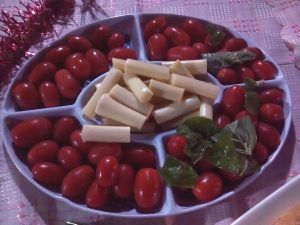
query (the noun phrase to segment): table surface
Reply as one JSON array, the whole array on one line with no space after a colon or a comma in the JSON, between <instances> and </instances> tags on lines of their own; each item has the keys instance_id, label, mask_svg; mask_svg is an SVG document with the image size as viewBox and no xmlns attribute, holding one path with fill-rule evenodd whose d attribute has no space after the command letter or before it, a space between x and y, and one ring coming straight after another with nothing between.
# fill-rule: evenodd
<instances>
[{"instance_id":1,"label":"table surface","mask_svg":"<svg viewBox=\"0 0 300 225\"><path fill-rule=\"evenodd\" d=\"M206 209L174 217L155 219L123 219L107 217L101 217L79 211L72 208L65 204L50 198L33 187L17 170L6 153L2 144L0 148L0 224L10 225L23 224L21 225L64 224L68 220L83 222L101 221L97 224L148 224L159 225L164 224L183 225L188 221L192 225L200 224L207 225L227 225L290 179L300 173L300 151L299 147L300 119L299 89L300 85L300 71L295 68L291 52L287 49L280 35L283 25L289 22L291 13L299 14L300 1L296 0L285 1L281 0L187 0L98 0L97 2L109 17L137 13L159 12L164 13L170 13L193 16L224 25L244 34L255 41L267 52L271 55L280 66L291 91L293 106L292 113L293 119L287 140L281 152L272 164L256 181L233 197ZM74 22L66 26L57 25L56 30L61 34L80 25L88 23L95 19L100 20L107 17L102 13L96 11L96 18L92 18L88 12L83 15L80 11L81 1L77 1L78 5L73 17ZM0 8L11 10L18 2L14 0L1 0Z\"/></svg>"}]
</instances>

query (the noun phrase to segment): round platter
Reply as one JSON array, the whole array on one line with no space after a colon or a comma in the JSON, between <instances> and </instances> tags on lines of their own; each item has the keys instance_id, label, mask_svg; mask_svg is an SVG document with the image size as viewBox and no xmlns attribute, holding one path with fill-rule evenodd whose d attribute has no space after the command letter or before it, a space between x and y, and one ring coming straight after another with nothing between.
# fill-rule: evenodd
<instances>
[{"instance_id":1,"label":"round platter","mask_svg":"<svg viewBox=\"0 0 300 225\"><path fill-rule=\"evenodd\" d=\"M63 197L61 193L48 189L36 182L32 177L31 170L17 154L13 145L10 133L11 125L24 119L36 116L50 117L67 116L71 116L77 119L80 124L92 124L95 122L85 118L81 114L81 109L91 95L95 84L99 83L104 77L104 74L85 84L75 101L65 105L51 108L41 108L37 109L20 111L16 110L15 104L12 97L12 89L32 68L40 58L42 58L48 50L64 41L64 36L44 48L28 61L15 77L8 89L3 104L1 119L1 126L5 148L13 162L21 173L36 187L47 195L59 200L80 210L97 214L121 217L159 217L190 212L195 210L199 210L222 201L232 196L253 182L274 160L282 148L288 134L291 122L291 98L289 88L279 67L269 55L262 50L266 60L272 62L276 67L277 73L274 79L263 81L259 86L263 88L272 87L276 87L280 89L284 92L284 98L283 105L285 122L280 135L280 143L257 172L245 178L231 189L224 192L217 198L208 202L189 205L184 205L178 204L172 190L169 186L165 185L164 190L163 202L159 210L152 213L140 213L134 208L127 210L113 211L92 209L87 207L84 203L78 203ZM188 17L178 15L162 14L138 14L111 18L87 25L71 32L65 36L76 35L81 35L92 28L98 25L107 25L114 31L123 33L130 37L130 41L126 42L126 47L130 47L136 51L139 60L144 61L148 61L146 46L142 32L144 23L157 16L161 15L165 16L169 24L175 25L181 24L184 19ZM153 146L157 159L157 168L162 168L166 157L166 153L164 145L164 139L169 136L175 133L175 129L164 132L160 132L153 134L133 134L131 138L133 142L141 143ZM219 86L220 90L220 95L215 99L215 104L220 103L224 90L232 85L223 85L213 76L208 74L208 79L213 83ZM250 47L259 47L245 36L226 28L233 35L244 39ZM195 20L203 21L195 18Z\"/></svg>"}]
</instances>

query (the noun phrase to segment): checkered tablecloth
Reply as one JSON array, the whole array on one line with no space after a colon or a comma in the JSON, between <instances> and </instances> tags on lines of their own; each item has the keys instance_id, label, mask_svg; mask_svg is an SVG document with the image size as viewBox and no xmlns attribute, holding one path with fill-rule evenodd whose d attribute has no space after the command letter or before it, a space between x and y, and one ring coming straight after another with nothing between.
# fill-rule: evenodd
<instances>
[{"instance_id":1,"label":"checkered tablecloth","mask_svg":"<svg viewBox=\"0 0 300 225\"><path fill-rule=\"evenodd\" d=\"M1 145L0 150L0 224L7 225L23 225L64 224L67 219L79 222L87 222L98 221L97 224L127 225L142 224L160 225L165 224L182 225L186 224L195 225L227 225L290 179L290 178L300 173L300 146L299 142L300 132L300 97L299 93L300 81L300 71L296 69L293 63L293 56L281 38L281 30L290 26L300 26L300 0L184 0L98 0L97 2L105 11L109 17L128 14L154 12L171 13L191 16L200 18L224 25L244 34L255 41L267 52L271 55L280 66L288 84L292 95L293 109L292 108L293 120L289 135L283 149L271 166L254 182L247 188L227 200L206 209L169 218L151 219L125 219L105 217L100 217L79 211L49 197L39 191L30 184L17 170ZM65 26L57 25L56 29L60 35L82 24L90 23L93 19L88 12L83 16L80 10L80 0L75 12L72 24ZM9 10L19 3L15 0L1 0L0 7ZM290 31L294 39L299 41L297 31ZM96 19L101 19L107 17L99 12Z\"/></svg>"}]
</instances>

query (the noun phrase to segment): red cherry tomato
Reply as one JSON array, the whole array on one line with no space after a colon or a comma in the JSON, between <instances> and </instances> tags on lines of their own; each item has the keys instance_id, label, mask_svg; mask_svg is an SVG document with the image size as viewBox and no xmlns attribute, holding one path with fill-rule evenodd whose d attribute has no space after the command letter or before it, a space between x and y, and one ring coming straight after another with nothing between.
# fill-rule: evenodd
<instances>
[{"instance_id":1,"label":"red cherry tomato","mask_svg":"<svg viewBox=\"0 0 300 225\"><path fill-rule=\"evenodd\" d=\"M120 47L123 47L125 43L125 40L124 35L118 32L114 32L116 33L112 33L108 40L108 44L107 42L108 48L109 50Z\"/></svg>"},{"instance_id":2,"label":"red cherry tomato","mask_svg":"<svg viewBox=\"0 0 300 225\"><path fill-rule=\"evenodd\" d=\"M111 156L106 156L100 160L97 166L96 176L97 178L98 184L102 187L109 187L113 185L117 182L119 175L120 170L119 169L119 165L118 161L115 157Z\"/></svg>"},{"instance_id":3,"label":"red cherry tomato","mask_svg":"<svg viewBox=\"0 0 300 225\"><path fill-rule=\"evenodd\" d=\"M240 175L233 172L224 170L220 170L220 172L223 178L224 177L227 181L234 182L239 180L243 177L241 176Z\"/></svg>"},{"instance_id":4,"label":"red cherry tomato","mask_svg":"<svg viewBox=\"0 0 300 225\"><path fill-rule=\"evenodd\" d=\"M268 150L262 143L258 142L257 142L254 149L253 150L253 156L256 161L261 164L265 163L267 160L269 155L269 151Z\"/></svg>"},{"instance_id":5,"label":"red cherry tomato","mask_svg":"<svg viewBox=\"0 0 300 225\"><path fill-rule=\"evenodd\" d=\"M89 150L90 150L93 145L93 142L84 142L82 139L81 134L81 130L75 130L71 133L70 137L70 141L71 145L77 149L83 154L87 154Z\"/></svg>"},{"instance_id":6,"label":"red cherry tomato","mask_svg":"<svg viewBox=\"0 0 300 225\"><path fill-rule=\"evenodd\" d=\"M191 46L198 52L198 57L201 58L202 58L202 54L207 53L209 52L209 48L203 43L197 42L199 43L195 43Z\"/></svg>"},{"instance_id":7,"label":"red cherry tomato","mask_svg":"<svg viewBox=\"0 0 300 225\"><path fill-rule=\"evenodd\" d=\"M236 65L234 68L234 69L238 76L239 82L245 82L243 81L247 78L255 80L256 78L255 74L253 70L245 66L241 65Z\"/></svg>"},{"instance_id":8,"label":"red cherry tomato","mask_svg":"<svg viewBox=\"0 0 300 225\"><path fill-rule=\"evenodd\" d=\"M180 135L173 135L168 139L167 146L167 153L181 160L185 158L185 155L184 150L187 142L184 136Z\"/></svg>"},{"instance_id":9,"label":"red cherry tomato","mask_svg":"<svg viewBox=\"0 0 300 225\"><path fill-rule=\"evenodd\" d=\"M148 52L148 56L150 60L154 60L161 61L166 59L167 50L168 48L168 44L167 40L164 35L160 34L153 34L148 40L147 44Z\"/></svg>"},{"instance_id":10,"label":"red cherry tomato","mask_svg":"<svg viewBox=\"0 0 300 225\"><path fill-rule=\"evenodd\" d=\"M227 85L237 83L238 79L238 77L235 71L229 68L223 68L219 70L217 74L217 78L220 82L221 83Z\"/></svg>"},{"instance_id":11,"label":"red cherry tomato","mask_svg":"<svg viewBox=\"0 0 300 225\"><path fill-rule=\"evenodd\" d=\"M115 58L124 59L124 60L129 58L130 59L137 59L137 55L135 51L135 50L128 48L116 48L109 51L108 56L109 61L112 62L112 58Z\"/></svg>"},{"instance_id":12,"label":"red cherry tomato","mask_svg":"<svg viewBox=\"0 0 300 225\"><path fill-rule=\"evenodd\" d=\"M113 191L115 196L119 198L128 198L132 196L135 178L135 172L133 168L130 165L126 164L120 164L119 169L119 175L118 179L116 183L113 187Z\"/></svg>"},{"instance_id":13,"label":"red cherry tomato","mask_svg":"<svg viewBox=\"0 0 300 225\"><path fill-rule=\"evenodd\" d=\"M104 54L100 51L96 49L91 49L86 52L85 57L89 63L91 67L91 74L94 75L99 75L108 71L109 69L109 64L108 60Z\"/></svg>"},{"instance_id":14,"label":"red cherry tomato","mask_svg":"<svg viewBox=\"0 0 300 225\"><path fill-rule=\"evenodd\" d=\"M158 171L152 168L143 168L138 171L135 179L134 188L134 198L137 205L139 209L144 210L146 211L151 210L156 207L161 202L162 198L162 182L159 174Z\"/></svg>"},{"instance_id":15,"label":"red cherry tomato","mask_svg":"<svg viewBox=\"0 0 300 225\"><path fill-rule=\"evenodd\" d=\"M154 34L158 33L162 33L166 26L167 25L166 18L162 16L157 16L159 17L156 17L146 23L144 29L144 36L145 40L148 40L149 37Z\"/></svg>"},{"instance_id":16,"label":"red cherry tomato","mask_svg":"<svg viewBox=\"0 0 300 225\"><path fill-rule=\"evenodd\" d=\"M124 162L129 164L137 168L150 167L155 168L156 166L156 157L154 151L148 147L143 145L136 144L132 144L128 146L128 147L124 149L123 154L124 159L123 157Z\"/></svg>"},{"instance_id":17,"label":"red cherry tomato","mask_svg":"<svg viewBox=\"0 0 300 225\"><path fill-rule=\"evenodd\" d=\"M34 68L29 75L27 79L28 81L29 82L37 86L42 82L45 81L50 81L54 80L54 76L56 71L57 71L57 67L52 63L48 62L42 62L38 64L34 67Z\"/></svg>"},{"instance_id":18,"label":"red cherry tomato","mask_svg":"<svg viewBox=\"0 0 300 225\"><path fill-rule=\"evenodd\" d=\"M202 173L197 180L196 184L195 185L192 190L193 194L198 200L203 201L208 201L213 199L217 197L221 194L223 186L223 184L222 180L220 176L214 173L210 172L205 172L207 173Z\"/></svg>"},{"instance_id":19,"label":"red cherry tomato","mask_svg":"<svg viewBox=\"0 0 300 225\"><path fill-rule=\"evenodd\" d=\"M269 123L274 124L275 124L284 120L284 114L283 109L280 105L272 103L267 103L262 105L261 105L259 109L259 115L262 120Z\"/></svg>"},{"instance_id":20,"label":"red cherry tomato","mask_svg":"<svg viewBox=\"0 0 300 225\"><path fill-rule=\"evenodd\" d=\"M253 60L249 61L246 62L247 65L251 65L252 64L256 61L259 60L264 59L264 56L261 50L255 47L247 47L243 49L242 50L242 51L251 52L255 54L255 58Z\"/></svg>"},{"instance_id":21,"label":"red cherry tomato","mask_svg":"<svg viewBox=\"0 0 300 225\"><path fill-rule=\"evenodd\" d=\"M54 83L46 81L47 82L43 82L39 87L39 91L41 100L45 108L46 107L55 107L60 105L60 100L61 102L60 95L58 89Z\"/></svg>"},{"instance_id":22,"label":"red cherry tomato","mask_svg":"<svg viewBox=\"0 0 300 225\"><path fill-rule=\"evenodd\" d=\"M65 61L64 66L66 68L67 68L71 65L69 65L70 61L71 61L76 58L84 58L84 57L83 53L77 52L78 53L74 53L68 56Z\"/></svg>"},{"instance_id":23,"label":"red cherry tomato","mask_svg":"<svg viewBox=\"0 0 300 225\"><path fill-rule=\"evenodd\" d=\"M34 165L32 169L32 173L33 179L42 184L52 186L59 186L61 183L65 175L65 171L59 166L53 163L49 162L42 162Z\"/></svg>"},{"instance_id":24,"label":"red cherry tomato","mask_svg":"<svg viewBox=\"0 0 300 225\"><path fill-rule=\"evenodd\" d=\"M278 104L278 105L282 104L283 100L283 91L276 88L269 88L271 89L267 89L259 94L259 96L260 104L271 103Z\"/></svg>"},{"instance_id":25,"label":"red cherry tomato","mask_svg":"<svg viewBox=\"0 0 300 225\"><path fill-rule=\"evenodd\" d=\"M207 35L204 40L204 44L211 50L209 51L215 52L221 49L224 43L224 40L217 41L219 42L214 41L214 37L210 34L207 34ZM218 29L214 32L214 36L222 36L220 35L224 32L220 29Z\"/></svg>"},{"instance_id":26,"label":"red cherry tomato","mask_svg":"<svg viewBox=\"0 0 300 225\"><path fill-rule=\"evenodd\" d=\"M198 52L193 48L189 46L178 46L176 47L170 48L167 53L167 60L170 61L174 61L178 59L179 60L193 60L198 58Z\"/></svg>"},{"instance_id":27,"label":"red cherry tomato","mask_svg":"<svg viewBox=\"0 0 300 225\"><path fill-rule=\"evenodd\" d=\"M194 167L198 173L207 172L213 171L212 170L216 167L213 164L208 161L204 159L202 159L198 161L196 162L198 163L194 164Z\"/></svg>"},{"instance_id":28,"label":"red cherry tomato","mask_svg":"<svg viewBox=\"0 0 300 225\"><path fill-rule=\"evenodd\" d=\"M59 164L64 168L68 170L74 169L82 164L82 157L80 153L74 147L70 146L63 146L59 151L57 157Z\"/></svg>"},{"instance_id":29,"label":"red cherry tomato","mask_svg":"<svg viewBox=\"0 0 300 225\"><path fill-rule=\"evenodd\" d=\"M64 116L65 117L61 117L54 123L53 130L53 140L59 144L66 144L69 142L69 138L71 134L76 128L76 123L74 119L72 117Z\"/></svg>"},{"instance_id":30,"label":"red cherry tomato","mask_svg":"<svg viewBox=\"0 0 300 225\"><path fill-rule=\"evenodd\" d=\"M105 50L106 50L107 44L107 42L110 36L110 28L105 25L101 25L93 29L91 39L93 46L94 46L102 51Z\"/></svg>"},{"instance_id":31,"label":"red cherry tomato","mask_svg":"<svg viewBox=\"0 0 300 225\"><path fill-rule=\"evenodd\" d=\"M122 146L118 143L95 143L90 149L88 153L88 159L91 164L95 166L99 163L100 160L106 156L112 156L116 157L118 161L120 161L122 157Z\"/></svg>"},{"instance_id":32,"label":"red cherry tomato","mask_svg":"<svg viewBox=\"0 0 300 225\"><path fill-rule=\"evenodd\" d=\"M81 83L73 77L69 71L65 69L61 69L56 72L55 77L56 84L58 88L61 95L67 99L75 99L78 95L80 91Z\"/></svg>"},{"instance_id":33,"label":"red cherry tomato","mask_svg":"<svg viewBox=\"0 0 300 225\"><path fill-rule=\"evenodd\" d=\"M67 42L68 44L71 48L73 52L83 52L83 53L92 48L92 44L84 37L80 36L73 36L69 37Z\"/></svg>"},{"instance_id":34,"label":"red cherry tomato","mask_svg":"<svg viewBox=\"0 0 300 225\"><path fill-rule=\"evenodd\" d=\"M183 21L182 27L185 32L191 37L193 43L198 42L199 42L203 41L206 35L206 32L202 23L196 20L192 19L187 19Z\"/></svg>"},{"instance_id":35,"label":"red cherry tomato","mask_svg":"<svg viewBox=\"0 0 300 225\"><path fill-rule=\"evenodd\" d=\"M91 75L91 66L88 60L84 58L77 57L69 60L67 68L74 77L80 80L84 80L89 78Z\"/></svg>"},{"instance_id":36,"label":"red cherry tomato","mask_svg":"<svg viewBox=\"0 0 300 225\"><path fill-rule=\"evenodd\" d=\"M50 62L51 62L56 65L60 65L64 63L66 58L71 54L71 50L68 46L64 45L56 47L55 47L49 50L46 54L46 60Z\"/></svg>"},{"instance_id":37,"label":"red cherry tomato","mask_svg":"<svg viewBox=\"0 0 300 225\"><path fill-rule=\"evenodd\" d=\"M276 128L269 124L263 122L259 122L256 128L257 136L258 141L262 143L264 145L269 149L272 149L279 145L280 141L280 136Z\"/></svg>"},{"instance_id":38,"label":"red cherry tomato","mask_svg":"<svg viewBox=\"0 0 300 225\"><path fill-rule=\"evenodd\" d=\"M109 200L110 198L110 189L99 186L96 180L95 180L89 187L85 197L85 201L87 206L91 208L100 209L104 207Z\"/></svg>"},{"instance_id":39,"label":"red cherry tomato","mask_svg":"<svg viewBox=\"0 0 300 225\"><path fill-rule=\"evenodd\" d=\"M215 125L220 128L224 128L227 124L231 123L231 119L226 115L225 114L221 114L217 116L214 120Z\"/></svg>"},{"instance_id":40,"label":"red cherry tomato","mask_svg":"<svg viewBox=\"0 0 300 225\"><path fill-rule=\"evenodd\" d=\"M183 30L181 28L175 27L166 27L163 33L165 37L166 37L170 44L170 45L175 47L178 46L190 46L191 44L191 39L189 35Z\"/></svg>"},{"instance_id":41,"label":"red cherry tomato","mask_svg":"<svg viewBox=\"0 0 300 225\"><path fill-rule=\"evenodd\" d=\"M235 85L225 90L224 93L221 103L222 108L225 114L230 115L228 116L233 116L242 110L244 104L245 98L245 92L243 88L239 86Z\"/></svg>"},{"instance_id":42,"label":"red cherry tomato","mask_svg":"<svg viewBox=\"0 0 300 225\"><path fill-rule=\"evenodd\" d=\"M272 63L268 61L260 60L261 61L257 61L253 64L252 65L252 69L256 74L256 78L257 76L258 80L269 80L274 79L277 72L276 68Z\"/></svg>"},{"instance_id":43,"label":"red cherry tomato","mask_svg":"<svg viewBox=\"0 0 300 225\"><path fill-rule=\"evenodd\" d=\"M14 87L12 92L14 99L15 102L18 108L22 110L26 110L35 109L39 107L40 103L39 93L34 85L30 83L20 83Z\"/></svg>"},{"instance_id":44,"label":"red cherry tomato","mask_svg":"<svg viewBox=\"0 0 300 225\"><path fill-rule=\"evenodd\" d=\"M249 116L252 121L254 125L256 125L258 121L258 118L254 115L253 115L246 110L243 110L241 111L235 115L234 120L238 120L244 117Z\"/></svg>"},{"instance_id":45,"label":"red cherry tomato","mask_svg":"<svg viewBox=\"0 0 300 225\"><path fill-rule=\"evenodd\" d=\"M53 141L49 140L45 140L36 144L31 148L27 154L27 161L29 166L32 166L38 163L43 162L54 162L56 159L59 148L57 144Z\"/></svg>"},{"instance_id":46,"label":"red cherry tomato","mask_svg":"<svg viewBox=\"0 0 300 225\"><path fill-rule=\"evenodd\" d=\"M20 122L11 129L11 137L13 142L16 147L23 148L28 148L43 140L45 140L49 138L51 132L52 126L51 122L47 119L42 117L36 117L34 118L26 119Z\"/></svg>"},{"instance_id":47,"label":"red cherry tomato","mask_svg":"<svg viewBox=\"0 0 300 225\"><path fill-rule=\"evenodd\" d=\"M245 40L240 38L231 38L227 40L224 45L223 48L226 51L237 51L242 49L248 46L247 45L247 44Z\"/></svg>"}]
</instances>

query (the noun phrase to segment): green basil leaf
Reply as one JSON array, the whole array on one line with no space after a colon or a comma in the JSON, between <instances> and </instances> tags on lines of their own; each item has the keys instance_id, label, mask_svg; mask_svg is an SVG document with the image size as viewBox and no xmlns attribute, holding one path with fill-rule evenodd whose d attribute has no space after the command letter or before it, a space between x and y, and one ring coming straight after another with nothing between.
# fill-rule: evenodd
<instances>
[{"instance_id":1,"label":"green basil leaf","mask_svg":"<svg viewBox=\"0 0 300 225\"><path fill-rule=\"evenodd\" d=\"M214 24L208 23L207 24L205 27L206 30L209 35L210 40L210 44L212 45L212 47L220 46L218 45L222 44L225 39L226 35L224 28L220 26Z\"/></svg>"},{"instance_id":2,"label":"green basil leaf","mask_svg":"<svg viewBox=\"0 0 300 225\"><path fill-rule=\"evenodd\" d=\"M255 90L257 86L255 81L252 79L248 78L244 80L245 86L245 99L244 108L249 112L254 115L257 115L258 113L259 105L260 105L258 93Z\"/></svg>"},{"instance_id":3,"label":"green basil leaf","mask_svg":"<svg viewBox=\"0 0 300 225\"><path fill-rule=\"evenodd\" d=\"M255 90L257 86L256 81L250 78L246 78L244 81L245 85L245 91L255 91Z\"/></svg>"},{"instance_id":4,"label":"green basil leaf","mask_svg":"<svg viewBox=\"0 0 300 225\"><path fill-rule=\"evenodd\" d=\"M212 142L207 140L202 140L202 141L198 143L198 145L193 148L187 145L184 150L185 154L195 163L203 158L207 150L212 147Z\"/></svg>"},{"instance_id":5,"label":"green basil leaf","mask_svg":"<svg viewBox=\"0 0 300 225\"><path fill-rule=\"evenodd\" d=\"M183 135L186 138L187 142L187 146L191 148L192 148L198 145L199 143L203 138L201 134L195 132L187 126L185 124L181 124L183 125L178 126L176 130L177 134Z\"/></svg>"},{"instance_id":6,"label":"green basil leaf","mask_svg":"<svg viewBox=\"0 0 300 225\"><path fill-rule=\"evenodd\" d=\"M199 133L205 136L207 139L212 135L213 135L221 130L220 129L216 127L213 121L213 120L203 117L194 117L187 119L184 123L184 125L188 126L189 128L195 132Z\"/></svg>"},{"instance_id":7,"label":"green basil leaf","mask_svg":"<svg viewBox=\"0 0 300 225\"><path fill-rule=\"evenodd\" d=\"M194 170L190 165L177 159L173 157L168 155L163 166L160 170L160 173L168 185L177 187L192 188L193 188L198 177L197 173Z\"/></svg>"}]
</instances>

